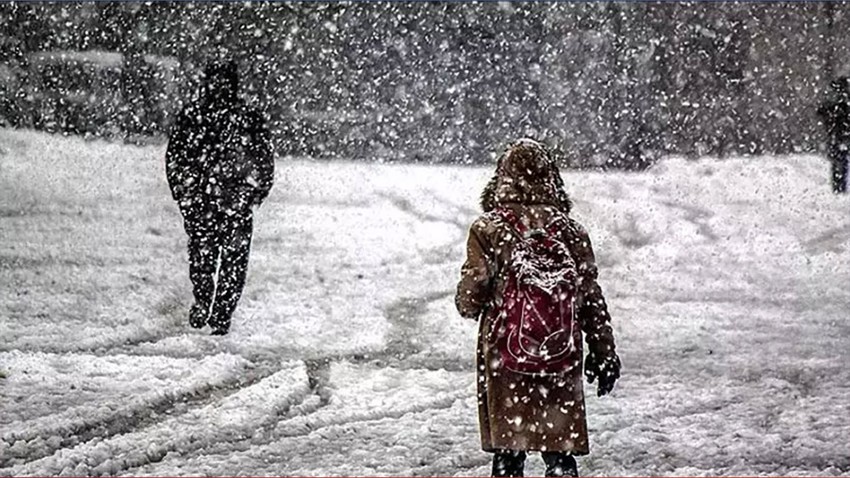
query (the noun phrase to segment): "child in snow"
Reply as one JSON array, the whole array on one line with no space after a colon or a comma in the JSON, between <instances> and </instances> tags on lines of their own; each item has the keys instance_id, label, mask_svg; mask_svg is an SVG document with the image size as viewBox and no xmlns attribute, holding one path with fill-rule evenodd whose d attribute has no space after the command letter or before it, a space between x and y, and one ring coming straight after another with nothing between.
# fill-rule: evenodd
<instances>
[{"instance_id":1,"label":"child in snow","mask_svg":"<svg viewBox=\"0 0 850 478\"><path fill-rule=\"evenodd\" d=\"M526 138L514 143L499 160L496 172L482 194L481 202L484 213L470 227L466 260L457 289L456 306L462 317L480 320L477 356L479 418L482 449L494 453L492 476L522 476L527 451L540 451L546 466L546 476L578 476L575 456L589 453L582 380L582 332L590 350L584 364L589 383L598 378L598 396L611 392L621 370L606 304L597 280L597 269L588 234L570 215L571 202L564 190L558 168L542 144Z\"/></svg>"}]
</instances>

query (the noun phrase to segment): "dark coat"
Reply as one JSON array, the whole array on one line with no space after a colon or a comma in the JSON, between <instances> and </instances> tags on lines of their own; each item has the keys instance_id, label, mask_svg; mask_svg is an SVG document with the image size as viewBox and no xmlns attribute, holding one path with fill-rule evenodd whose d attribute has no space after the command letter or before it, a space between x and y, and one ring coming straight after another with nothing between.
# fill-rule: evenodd
<instances>
[{"instance_id":1,"label":"dark coat","mask_svg":"<svg viewBox=\"0 0 850 478\"><path fill-rule=\"evenodd\" d=\"M477 354L479 417L482 448L487 451L505 449L531 451L560 451L578 455L587 454L589 450L584 400L580 351L577 355L579 362L562 375L551 377L536 377L514 373L499 367L497 352L486 337L491 337L506 282L504 266L509 261L515 245L515 236L497 214L485 213L474 222L470 229L467 247L467 257L457 289L456 302L458 310L464 318L480 319ZM486 209L493 207L509 208L532 228L542 227L548 224L555 214L563 214L570 203L553 176L547 179L522 177L529 169L522 165L500 164L499 171L482 196L482 206ZM613 360L616 355L613 334L605 300L597 281L597 268L588 233L575 221L570 218L562 238L577 264L580 277L577 317L591 353L602 360Z\"/></svg>"},{"instance_id":2,"label":"dark coat","mask_svg":"<svg viewBox=\"0 0 850 478\"><path fill-rule=\"evenodd\" d=\"M216 101L208 100L185 108L177 118L170 135L166 156L166 173L173 197L184 212L197 208L232 214L249 211L251 206L261 204L271 189L274 177L274 161L269 132L260 113L249 107L237 98L231 97Z\"/></svg>"}]
</instances>

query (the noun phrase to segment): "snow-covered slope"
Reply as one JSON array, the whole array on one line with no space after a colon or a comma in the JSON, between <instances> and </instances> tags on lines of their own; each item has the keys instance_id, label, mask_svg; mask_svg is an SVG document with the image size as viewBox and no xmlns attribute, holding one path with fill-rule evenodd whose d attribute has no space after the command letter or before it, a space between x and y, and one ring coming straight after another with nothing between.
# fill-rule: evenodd
<instances>
[{"instance_id":1,"label":"snow-covered slope","mask_svg":"<svg viewBox=\"0 0 850 478\"><path fill-rule=\"evenodd\" d=\"M461 320L453 310L452 292L462 258L466 228L476 214L476 197L491 172L486 168L282 161L270 200L258 212L248 284L229 336L215 338L188 328L185 317L190 301L184 233L164 179L162 146L141 148L0 129L0 377L0 475L93 474L155 475L240 474L265 475L487 475L490 457L479 451L472 362L476 324ZM565 180L576 201L576 215L592 234L625 372L612 397L588 397L592 455L580 460L581 472L594 475L850 474L850 461L844 448L850 432L850 200L828 193L826 161L814 156L688 161L670 158L644 174L564 172ZM538 459L531 459L530 474L543 471Z\"/></svg>"}]
</instances>

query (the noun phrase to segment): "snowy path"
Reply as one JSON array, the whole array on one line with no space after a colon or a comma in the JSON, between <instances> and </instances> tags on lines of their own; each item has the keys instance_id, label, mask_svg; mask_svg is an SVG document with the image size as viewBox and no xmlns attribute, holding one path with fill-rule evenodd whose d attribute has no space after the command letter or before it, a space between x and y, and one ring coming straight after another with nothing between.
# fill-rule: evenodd
<instances>
[{"instance_id":1,"label":"snowy path","mask_svg":"<svg viewBox=\"0 0 850 478\"><path fill-rule=\"evenodd\" d=\"M249 282L229 336L217 339L183 325L190 300L182 227L164 180L161 147L137 148L0 129L0 389L0 475L93 474L128 475L480 475L489 472L488 456L479 450L472 364L475 324L457 318L451 301L467 227L476 213L476 198L490 171L472 168L296 162L279 164L279 183L257 216ZM817 157L798 157L696 162L669 160L644 174L564 173L576 200L576 212L594 239L625 369L614 396L588 399L592 454L579 462L584 475L850 474L850 434L850 201L827 193L825 163ZM540 460L532 459L530 473L541 473Z\"/></svg>"}]
</instances>

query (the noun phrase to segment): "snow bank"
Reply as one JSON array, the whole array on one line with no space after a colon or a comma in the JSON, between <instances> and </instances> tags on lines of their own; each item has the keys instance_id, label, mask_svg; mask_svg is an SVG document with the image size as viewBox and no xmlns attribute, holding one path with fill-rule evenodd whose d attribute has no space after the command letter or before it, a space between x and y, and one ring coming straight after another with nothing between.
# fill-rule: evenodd
<instances>
[{"instance_id":1,"label":"snow bank","mask_svg":"<svg viewBox=\"0 0 850 478\"><path fill-rule=\"evenodd\" d=\"M280 421L265 442L253 442L249 445L230 447L213 454L200 453L189 457L175 457L128 473L163 476L214 473L221 469L244 470L256 475L332 476L337 475L400 475L407 476L438 473L445 466L482 466L482 458L476 451L476 442L465 438L476 431L474 380L469 374L436 370L402 370L343 362L331 365L324 373L321 395L327 396L327 403L315 403L300 410L298 415Z\"/></svg>"}]
</instances>

